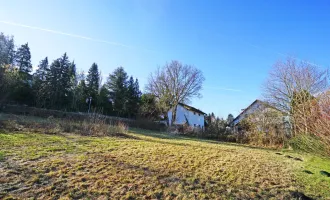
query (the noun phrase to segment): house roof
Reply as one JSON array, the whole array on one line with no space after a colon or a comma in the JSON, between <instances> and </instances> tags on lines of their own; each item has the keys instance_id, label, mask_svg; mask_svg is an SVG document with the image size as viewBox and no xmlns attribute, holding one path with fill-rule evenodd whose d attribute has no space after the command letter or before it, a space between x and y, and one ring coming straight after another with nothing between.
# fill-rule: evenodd
<instances>
[{"instance_id":1,"label":"house roof","mask_svg":"<svg viewBox=\"0 0 330 200\"><path fill-rule=\"evenodd\" d=\"M235 117L233 121L237 120L237 119L253 106L254 104L259 103L260 103L268 107L278 110L278 109L272 106L265 102L258 99L257 99L246 108L236 117Z\"/></svg>"},{"instance_id":2,"label":"house roof","mask_svg":"<svg viewBox=\"0 0 330 200\"><path fill-rule=\"evenodd\" d=\"M236 120L242 115L250 108L255 104L258 103L260 103L270 108L272 108L281 112L282 113L284 113L271 105L265 102L258 99L257 99L246 108L236 117L234 118L233 122Z\"/></svg>"},{"instance_id":3,"label":"house roof","mask_svg":"<svg viewBox=\"0 0 330 200\"><path fill-rule=\"evenodd\" d=\"M246 111L247 110L252 107L252 106L258 102L263 103L263 102L257 99L246 108L237 116L235 117L233 121L237 120L241 115L243 115Z\"/></svg>"},{"instance_id":4,"label":"house roof","mask_svg":"<svg viewBox=\"0 0 330 200\"><path fill-rule=\"evenodd\" d=\"M187 109L188 110L199 113L204 115L207 114L202 111L198 109L188 105L181 103L178 104L180 105Z\"/></svg>"}]
</instances>

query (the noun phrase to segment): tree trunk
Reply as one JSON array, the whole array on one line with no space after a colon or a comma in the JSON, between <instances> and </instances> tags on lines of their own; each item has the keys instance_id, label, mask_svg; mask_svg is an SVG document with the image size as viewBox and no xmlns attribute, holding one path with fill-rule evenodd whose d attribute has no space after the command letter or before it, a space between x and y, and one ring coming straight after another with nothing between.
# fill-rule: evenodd
<instances>
[{"instance_id":1,"label":"tree trunk","mask_svg":"<svg viewBox=\"0 0 330 200\"><path fill-rule=\"evenodd\" d=\"M171 127L173 125L176 119L177 105L175 105L172 110L172 114Z\"/></svg>"}]
</instances>

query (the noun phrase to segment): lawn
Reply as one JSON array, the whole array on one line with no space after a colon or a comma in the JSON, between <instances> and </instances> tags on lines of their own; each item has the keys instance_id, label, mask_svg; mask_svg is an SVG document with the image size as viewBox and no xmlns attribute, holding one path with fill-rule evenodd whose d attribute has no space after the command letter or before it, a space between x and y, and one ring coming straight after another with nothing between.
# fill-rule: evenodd
<instances>
[{"instance_id":1,"label":"lawn","mask_svg":"<svg viewBox=\"0 0 330 200\"><path fill-rule=\"evenodd\" d=\"M160 133L138 130L130 130L126 137L90 137L64 133L55 135L26 132L0 132L0 199L24 199L28 198L47 199L188 199L285 199L299 198L330 199L330 178L326 172L330 172L330 160L322 157L290 151L278 151L256 148L234 144L187 138Z\"/></svg>"}]
</instances>

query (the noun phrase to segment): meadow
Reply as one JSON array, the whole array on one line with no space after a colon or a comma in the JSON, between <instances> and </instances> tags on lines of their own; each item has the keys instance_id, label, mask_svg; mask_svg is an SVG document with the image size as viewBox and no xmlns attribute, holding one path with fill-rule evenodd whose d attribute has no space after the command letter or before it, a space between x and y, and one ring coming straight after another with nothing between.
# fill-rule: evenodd
<instances>
[{"instance_id":1,"label":"meadow","mask_svg":"<svg viewBox=\"0 0 330 200\"><path fill-rule=\"evenodd\" d=\"M159 132L149 131L138 129L128 129L124 134L109 136L88 136L64 132L45 133L22 128L7 130L3 126L0 130L0 199L149 199L330 199L330 159L324 156L305 153L289 150L282 150L266 149L232 143L227 143L186 137Z\"/></svg>"}]
</instances>

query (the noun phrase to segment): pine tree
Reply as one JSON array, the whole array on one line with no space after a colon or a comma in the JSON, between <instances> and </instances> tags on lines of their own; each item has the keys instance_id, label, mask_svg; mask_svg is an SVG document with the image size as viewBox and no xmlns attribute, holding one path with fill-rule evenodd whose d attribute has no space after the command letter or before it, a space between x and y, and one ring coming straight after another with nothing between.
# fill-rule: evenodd
<instances>
[{"instance_id":1,"label":"pine tree","mask_svg":"<svg viewBox=\"0 0 330 200\"><path fill-rule=\"evenodd\" d=\"M110 95L109 96L113 103L113 107L114 113L118 116L122 116L122 117L126 116L125 108L127 88L127 78L128 78L127 74L124 70L123 67L119 67L111 74L109 76L106 83L106 87L109 91Z\"/></svg>"},{"instance_id":2,"label":"pine tree","mask_svg":"<svg viewBox=\"0 0 330 200\"><path fill-rule=\"evenodd\" d=\"M231 114L229 114L226 121L227 121L227 125L230 126L231 126L234 119L234 116Z\"/></svg>"},{"instance_id":3,"label":"pine tree","mask_svg":"<svg viewBox=\"0 0 330 200\"><path fill-rule=\"evenodd\" d=\"M10 96L11 100L16 102L22 104L32 105L34 101L33 100L34 98L32 90L32 77L29 73L32 71L31 56L30 50L27 42L26 44L22 45L21 46L17 51L15 55L15 63L13 64L16 64L18 68L18 76L15 76L16 82L13 88L11 88Z\"/></svg>"},{"instance_id":4,"label":"pine tree","mask_svg":"<svg viewBox=\"0 0 330 200\"><path fill-rule=\"evenodd\" d=\"M33 76L39 80L44 81L46 80L46 75L49 70L48 57L45 57L45 59L41 60L38 66L38 68L34 74Z\"/></svg>"},{"instance_id":5,"label":"pine tree","mask_svg":"<svg viewBox=\"0 0 330 200\"><path fill-rule=\"evenodd\" d=\"M62 57L57 59L58 60L54 60L50 67L50 69L47 82L48 87L47 89L49 92L50 102L50 106L51 108L62 109L68 109L68 105L72 105L70 103L70 94L72 87L72 74L73 68L72 64L69 60L67 54L65 53Z\"/></svg>"},{"instance_id":6,"label":"pine tree","mask_svg":"<svg viewBox=\"0 0 330 200\"><path fill-rule=\"evenodd\" d=\"M30 49L28 45L28 43L21 45L21 46L17 51L15 57L16 64L18 67L20 72L26 73L26 74L31 72L32 71L31 56Z\"/></svg>"},{"instance_id":7,"label":"pine tree","mask_svg":"<svg viewBox=\"0 0 330 200\"><path fill-rule=\"evenodd\" d=\"M2 33L0 33L0 67L2 66L11 65L14 63L15 51L15 47L14 40L12 36L6 36Z\"/></svg>"},{"instance_id":8,"label":"pine tree","mask_svg":"<svg viewBox=\"0 0 330 200\"><path fill-rule=\"evenodd\" d=\"M88 96L88 90L84 79L82 79L78 84L76 89L77 105L76 105L79 111L87 112L88 106L86 103L86 99Z\"/></svg>"},{"instance_id":9,"label":"pine tree","mask_svg":"<svg viewBox=\"0 0 330 200\"><path fill-rule=\"evenodd\" d=\"M114 114L113 113L113 109L112 102L110 100L109 96L109 92L105 85L103 85L100 90L100 94L98 96L97 102L99 107L102 108L103 112L103 114L110 115Z\"/></svg>"},{"instance_id":10,"label":"pine tree","mask_svg":"<svg viewBox=\"0 0 330 200\"><path fill-rule=\"evenodd\" d=\"M134 86L135 96L138 101L140 101L142 93L140 90L139 86L139 82L137 78L134 83Z\"/></svg>"},{"instance_id":11,"label":"pine tree","mask_svg":"<svg viewBox=\"0 0 330 200\"><path fill-rule=\"evenodd\" d=\"M0 33L0 103L3 101L9 100L15 84L16 84L16 80L13 75L16 73L14 72L12 68L15 54L15 48L14 41L13 37L6 36L2 33Z\"/></svg>"},{"instance_id":12,"label":"pine tree","mask_svg":"<svg viewBox=\"0 0 330 200\"><path fill-rule=\"evenodd\" d=\"M127 93L127 97L126 95L127 100L125 106L126 112L129 118L134 118L137 116L139 109L141 94L139 87L138 79L135 80L135 83L133 77L131 76L128 82Z\"/></svg>"},{"instance_id":13,"label":"pine tree","mask_svg":"<svg viewBox=\"0 0 330 200\"><path fill-rule=\"evenodd\" d=\"M146 94L142 94L139 108L139 116L150 120L158 120L160 115L162 114L161 109L157 106L156 97L152 94L148 93Z\"/></svg>"},{"instance_id":14,"label":"pine tree","mask_svg":"<svg viewBox=\"0 0 330 200\"><path fill-rule=\"evenodd\" d=\"M33 75L33 90L35 98L36 106L41 107L45 107L46 101L44 100L48 97L46 95L47 93L46 89L47 89L46 85L47 83L46 81L47 75L49 72L48 58L46 57L45 59L41 60L36 71Z\"/></svg>"},{"instance_id":15,"label":"pine tree","mask_svg":"<svg viewBox=\"0 0 330 200\"><path fill-rule=\"evenodd\" d=\"M128 82L126 97L127 101L125 103L125 110L129 118L132 118L134 115L134 110L136 107L135 95L134 86L134 80L132 76L131 76Z\"/></svg>"},{"instance_id":16,"label":"pine tree","mask_svg":"<svg viewBox=\"0 0 330 200\"><path fill-rule=\"evenodd\" d=\"M86 78L87 83L88 93L89 97L92 97L92 105L94 106L98 104L96 104L99 87L100 73L99 75L98 66L96 63L93 63L88 72L87 79Z\"/></svg>"},{"instance_id":17,"label":"pine tree","mask_svg":"<svg viewBox=\"0 0 330 200\"><path fill-rule=\"evenodd\" d=\"M70 82L70 88L68 92L69 97L71 106L70 109L70 110L74 111L78 111L79 109L77 105L78 97L76 93L77 86L78 84L76 68L76 65L73 60L69 68Z\"/></svg>"}]
</instances>

